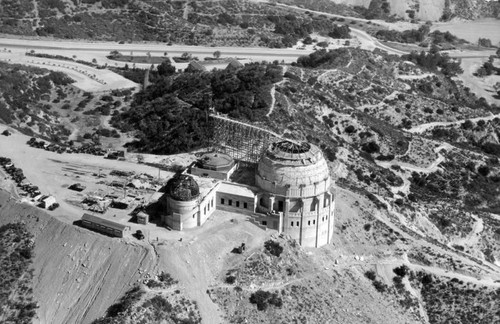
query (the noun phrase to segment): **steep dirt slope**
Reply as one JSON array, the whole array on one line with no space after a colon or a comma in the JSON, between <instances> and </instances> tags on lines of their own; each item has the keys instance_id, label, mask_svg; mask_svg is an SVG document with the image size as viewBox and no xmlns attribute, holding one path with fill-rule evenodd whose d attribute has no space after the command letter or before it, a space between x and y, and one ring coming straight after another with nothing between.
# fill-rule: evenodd
<instances>
[{"instance_id":1,"label":"steep dirt slope","mask_svg":"<svg viewBox=\"0 0 500 324\"><path fill-rule=\"evenodd\" d=\"M35 298L39 305L36 323L89 323L96 318L103 315L107 308L123 295L129 288L141 278L141 273L146 273L153 265L154 255L145 248L123 240L106 237L75 226L65 224L46 214L35 207L17 203L9 198L8 192L0 191L0 225L12 222L25 222L29 229L35 236L34 279L33 287Z\"/></svg>"}]
</instances>

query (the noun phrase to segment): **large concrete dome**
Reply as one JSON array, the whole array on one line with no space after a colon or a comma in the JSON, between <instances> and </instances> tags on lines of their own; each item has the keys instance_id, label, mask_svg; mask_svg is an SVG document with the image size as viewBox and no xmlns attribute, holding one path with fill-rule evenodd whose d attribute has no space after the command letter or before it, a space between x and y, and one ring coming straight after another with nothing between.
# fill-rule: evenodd
<instances>
[{"instance_id":1,"label":"large concrete dome","mask_svg":"<svg viewBox=\"0 0 500 324\"><path fill-rule=\"evenodd\" d=\"M307 143L294 143L287 141L282 141L271 144L258 164L258 169L256 175L256 183L262 189L268 192L289 197L304 197L317 195L318 193L327 191L330 185L330 179L328 166L321 151L317 146Z\"/></svg>"}]
</instances>

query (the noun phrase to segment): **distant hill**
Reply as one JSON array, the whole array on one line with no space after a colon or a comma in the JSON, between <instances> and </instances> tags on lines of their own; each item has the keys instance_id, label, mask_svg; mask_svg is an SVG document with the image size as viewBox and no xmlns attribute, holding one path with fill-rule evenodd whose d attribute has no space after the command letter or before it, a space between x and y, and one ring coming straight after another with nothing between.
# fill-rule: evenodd
<instances>
[{"instance_id":1,"label":"distant hill","mask_svg":"<svg viewBox=\"0 0 500 324\"><path fill-rule=\"evenodd\" d=\"M295 10L273 4L231 0L213 1L186 1L162 2L147 0L38 0L34 1L0 0L0 29L1 33L34 36L51 36L64 39L88 39L122 41L153 41L191 45L236 46L262 46L276 48L294 46L298 39L309 36L312 32L329 34L336 22L326 18L299 13ZM355 11L345 6L336 6L340 9L335 12L345 15L357 15Z\"/></svg>"},{"instance_id":2,"label":"distant hill","mask_svg":"<svg viewBox=\"0 0 500 324\"><path fill-rule=\"evenodd\" d=\"M280 0L280 2L299 5L308 8L316 10L321 10L321 6L325 6L325 3L330 2L336 5L342 5L352 7L359 7L363 13L363 8L368 9L365 14L376 16L372 18L383 18L385 13L386 16L395 15L400 18L427 20L435 21L451 19L455 17L465 19L475 19L483 17L499 17L500 9L500 5L498 1L481 0L321 0L317 1L305 0Z\"/></svg>"}]
</instances>

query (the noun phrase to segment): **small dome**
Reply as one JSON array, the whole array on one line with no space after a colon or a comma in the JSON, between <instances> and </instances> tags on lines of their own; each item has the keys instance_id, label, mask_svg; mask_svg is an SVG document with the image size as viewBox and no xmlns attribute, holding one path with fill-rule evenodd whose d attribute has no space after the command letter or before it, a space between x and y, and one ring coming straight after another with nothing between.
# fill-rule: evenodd
<instances>
[{"instance_id":1,"label":"small dome","mask_svg":"<svg viewBox=\"0 0 500 324\"><path fill-rule=\"evenodd\" d=\"M170 179L167 183L167 194L172 198L179 201L189 201L195 199L199 196L199 187L196 181L191 176L187 175L178 175Z\"/></svg>"},{"instance_id":2,"label":"small dome","mask_svg":"<svg viewBox=\"0 0 500 324\"><path fill-rule=\"evenodd\" d=\"M215 153L207 153L202 156L198 163L200 167L204 169L220 171L223 170L228 170L234 165L234 161L232 157L226 154L214 152Z\"/></svg>"},{"instance_id":3,"label":"small dome","mask_svg":"<svg viewBox=\"0 0 500 324\"><path fill-rule=\"evenodd\" d=\"M321 151L318 147L309 143L295 143L288 141L284 141L271 144L259 162L256 177L256 182L262 189L273 192L278 192L285 188L298 188L306 186L314 186L321 183L325 183L329 184L329 169Z\"/></svg>"}]
</instances>

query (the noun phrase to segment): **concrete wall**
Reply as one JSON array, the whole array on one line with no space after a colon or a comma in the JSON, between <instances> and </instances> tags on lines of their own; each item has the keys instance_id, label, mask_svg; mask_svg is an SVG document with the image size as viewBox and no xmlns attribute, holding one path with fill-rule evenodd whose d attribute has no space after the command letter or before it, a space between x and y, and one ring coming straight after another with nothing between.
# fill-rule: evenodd
<instances>
[{"instance_id":1,"label":"concrete wall","mask_svg":"<svg viewBox=\"0 0 500 324\"><path fill-rule=\"evenodd\" d=\"M236 164L231 170L225 171L219 171L211 170L200 168L198 168L194 166L192 167L190 173L197 176L204 177L209 177L214 179L223 180L228 180L231 175L234 171L236 167Z\"/></svg>"},{"instance_id":2,"label":"concrete wall","mask_svg":"<svg viewBox=\"0 0 500 324\"><path fill-rule=\"evenodd\" d=\"M216 199L217 185L200 201L196 199L189 201L177 201L167 196L167 213L162 218L163 222L168 226L175 230L181 230L198 227L203 225L216 209Z\"/></svg>"},{"instance_id":3,"label":"concrete wall","mask_svg":"<svg viewBox=\"0 0 500 324\"><path fill-rule=\"evenodd\" d=\"M291 199L286 199L285 203L282 231L298 241L301 246L310 247L319 247L329 243L333 232L334 216L333 212L335 203L331 200L333 196L328 192L316 197L305 198L301 200L302 206L297 209L298 201ZM314 204L314 210L310 207Z\"/></svg>"},{"instance_id":4,"label":"concrete wall","mask_svg":"<svg viewBox=\"0 0 500 324\"><path fill-rule=\"evenodd\" d=\"M244 212L249 213L247 212L254 213L255 211L255 197L249 197L232 194L227 193L217 192L216 199L217 203L216 205L217 209L219 209L234 212Z\"/></svg>"}]
</instances>

